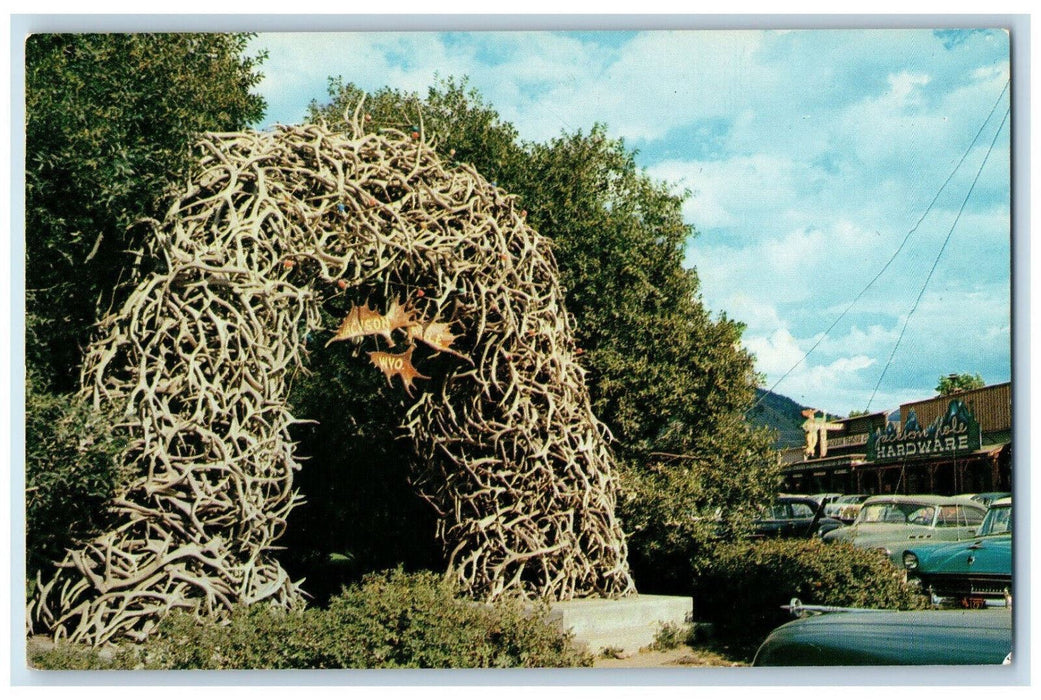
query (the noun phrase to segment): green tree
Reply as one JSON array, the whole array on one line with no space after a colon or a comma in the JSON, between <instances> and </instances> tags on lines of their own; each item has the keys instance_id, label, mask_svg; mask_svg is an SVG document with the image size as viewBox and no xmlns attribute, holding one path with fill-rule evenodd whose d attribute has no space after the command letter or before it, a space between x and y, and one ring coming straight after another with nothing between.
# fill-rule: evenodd
<instances>
[{"instance_id":1,"label":"green tree","mask_svg":"<svg viewBox=\"0 0 1041 700\"><path fill-rule=\"evenodd\" d=\"M935 390L940 396L945 396L964 391L981 388L985 386L984 380L980 374L958 373L953 373L948 375L939 377Z\"/></svg>"},{"instance_id":2,"label":"green tree","mask_svg":"<svg viewBox=\"0 0 1041 700\"><path fill-rule=\"evenodd\" d=\"M447 79L430 88L426 96L383 89L365 97L371 126L404 129L420 123L444 159L472 163L481 173L521 199L531 225L552 240L586 365L594 410L613 432L624 491L620 510L630 537L631 558L639 586L660 590L689 587L689 554L715 536L740 531L752 508L775 490L777 469L769 431L751 429L742 415L752 401L757 380L753 357L739 347L742 325L723 316L714 319L699 299L696 272L683 267L684 245L696 232L681 219L684 196L644 174L623 141L607 138L605 126L563 135L543 144L519 142L516 130L463 81ZM332 79L328 104L311 103L310 119L324 119L335 128L364 95L357 86Z\"/></svg>"},{"instance_id":3,"label":"green tree","mask_svg":"<svg viewBox=\"0 0 1041 700\"><path fill-rule=\"evenodd\" d=\"M530 148L528 178L521 188L534 227L553 239L569 308L576 315L579 346L586 349L593 409L613 432L622 469L624 491L620 511L630 535L630 560L639 584L659 590L683 591L690 582L686 564L692 551L706 546L713 536L740 531L755 505L767 498L776 480L770 433L751 429L742 415L752 401L757 380L753 358L739 347L743 326L723 316L714 319L699 299L697 273L683 267L684 245L696 232L682 220L683 197L641 172L625 143L607 138L604 127L598 125L587 135L576 132Z\"/></svg>"},{"instance_id":4,"label":"green tree","mask_svg":"<svg viewBox=\"0 0 1041 700\"><path fill-rule=\"evenodd\" d=\"M309 121L324 120L333 128L344 126L344 115L356 108L364 98L364 110L369 116L368 127L373 129L392 128L403 130L421 126L446 161L467 162L489 180L494 181L516 194L512 188L524 179L526 153L514 126L501 120L497 112L483 101L479 93L468 85L467 80L442 79L429 89L425 98L386 87L368 94L353 83L345 83L341 77L328 79L329 101L323 104L313 99L309 106L308 117Z\"/></svg>"},{"instance_id":5,"label":"green tree","mask_svg":"<svg viewBox=\"0 0 1041 700\"><path fill-rule=\"evenodd\" d=\"M261 79L256 69L263 57L246 57L247 34L37 34L26 41L26 263L27 315L34 341L27 349L27 361L39 370L46 386L62 392L75 387L82 353L100 308L114 304L113 290L133 258L127 253L139 246L141 233L131 225L142 216L160 217L172 185L181 180L191 161L191 146L198 132L241 129L263 117L264 100L250 91Z\"/></svg>"}]
</instances>

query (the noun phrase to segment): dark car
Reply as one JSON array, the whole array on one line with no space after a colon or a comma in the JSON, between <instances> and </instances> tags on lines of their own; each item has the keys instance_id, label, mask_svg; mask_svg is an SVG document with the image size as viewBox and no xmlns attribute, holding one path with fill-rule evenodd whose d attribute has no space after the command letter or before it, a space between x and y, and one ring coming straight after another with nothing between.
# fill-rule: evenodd
<instances>
[{"instance_id":1,"label":"dark car","mask_svg":"<svg viewBox=\"0 0 1041 700\"><path fill-rule=\"evenodd\" d=\"M964 607L982 607L988 604L1008 605L1011 599L1012 585L1012 498L1003 498L993 502L975 539L953 543L925 545L905 549L902 555L902 563L907 570L909 579L919 579L923 589L931 595L934 603L954 603Z\"/></svg>"},{"instance_id":2,"label":"dark car","mask_svg":"<svg viewBox=\"0 0 1041 700\"><path fill-rule=\"evenodd\" d=\"M824 505L811 497L795 496L780 496L771 505L764 508L760 518L754 521L754 536L759 538L772 537L810 537L828 532L843 525L841 521L823 516Z\"/></svg>"},{"instance_id":3,"label":"dark car","mask_svg":"<svg viewBox=\"0 0 1041 700\"><path fill-rule=\"evenodd\" d=\"M753 661L753 666L977 665L1010 663L1012 644L1012 610L996 609L979 611L957 610L935 610L901 611L844 609L802 618L776 628L761 645Z\"/></svg>"}]
</instances>

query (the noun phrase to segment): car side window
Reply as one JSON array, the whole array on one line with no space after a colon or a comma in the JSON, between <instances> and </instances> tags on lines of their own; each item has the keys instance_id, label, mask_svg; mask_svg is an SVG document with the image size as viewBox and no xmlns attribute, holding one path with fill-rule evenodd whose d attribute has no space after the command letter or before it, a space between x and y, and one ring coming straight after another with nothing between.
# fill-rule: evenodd
<instances>
[{"instance_id":1,"label":"car side window","mask_svg":"<svg viewBox=\"0 0 1041 700\"><path fill-rule=\"evenodd\" d=\"M962 506L958 506L960 517L960 526L978 526L983 522L984 513L976 509Z\"/></svg>"},{"instance_id":2,"label":"car side window","mask_svg":"<svg viewBox=\"0 0 1041 700\"><path fill-rule=\"evenodd\" d=\"M814 515L814 510L804 503L791 503L792 515L795 518L812 518Z\"/></svg>"},{"instance_id":3,"label":"car side window","mask_svg":"<svg viewBox=\"0 0 1041 700\"><path fill-rule=\"evenodd\" d=\"M952 505L940 507L939 516L937 520L936 527L957 527L959 524L958 513L959 507Z\"/></svg>"},{"instance_id":4,"label":"car side window","mask_svg":"<svg viewBox=\"0 0 1041 700\"><path fill-rule=\"evenodd\" d=\"M932 524L935 511L932 506L926 506L916 510L908 516L907 521L910 524L924 526L928 526Z\"/></svg>"},{"instance_id":5,"label":"car side window","mask_svg":"<svg viewBox=\"0 0 1041 700\"><path fill-rule=\"evenodd\" d=\"M790 518L788 506L785 504L774 504L768 508L767 513L768 518L776 520L781 519L785 519Z\"/></svg>"},{"instance_id":6,"label":"car side window","mask_svg":"<svg viewBox=\"0 0 1041 700\"><path fill-rule=\"evenodd\" d=\"M861 509L859 516L859 521L869 523L885 521L886 509L886 505L872 504L869 506Z\"/></svg>"},{"instance_id":7,"label":"car side window","mask_svg":"<svg viewBox=\"0 0 1041 700\"><path fill-rule=\"evenodd\" d=\"M992 508L987 516L990 520L987 534L1002 534L1010 531L1011 527L1011 508L1004 507L1002 508Z\"/></svg>"}]
</instances>

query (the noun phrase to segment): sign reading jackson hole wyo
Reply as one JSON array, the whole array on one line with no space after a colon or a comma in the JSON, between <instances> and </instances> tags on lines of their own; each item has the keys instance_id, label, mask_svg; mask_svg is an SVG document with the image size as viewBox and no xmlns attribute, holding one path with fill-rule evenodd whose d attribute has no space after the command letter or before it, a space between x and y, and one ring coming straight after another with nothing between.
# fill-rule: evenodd
<instances>
[{"instance_id":1,"label":"sign reading jackson hole wyo","mask_svg":"<svg viewBox=\"0 0 1041 700\"><path fill-rule=\"evenodd\" d=\"M886 428L876 430L868 439L866 457L868 461L881 462L913 458L923 459L944 456L953 456L980 449L982 441L980 426L973 415L961 400L952 400L946 413L937 417L932 424L924 428L920 427L915 413L912 409L906 419L903 430L898 432L892 423L887 423Z\"/></svg>"}]
</instances>

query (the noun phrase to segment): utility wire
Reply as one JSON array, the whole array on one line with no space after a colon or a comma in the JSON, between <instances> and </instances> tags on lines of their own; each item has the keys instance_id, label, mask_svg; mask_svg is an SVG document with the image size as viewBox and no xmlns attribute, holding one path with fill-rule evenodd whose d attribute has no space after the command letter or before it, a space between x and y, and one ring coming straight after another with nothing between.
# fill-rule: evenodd
<instances>
[{"instance_id":1,"label":"utility wire","mask_svg":"<svg viewBox=\"0 0 1041 700\"><path fill-rule=\"evenodd\" d=\"M753 410L761 404L770 393L809 357L862 297L875 283L889 267L903 249L910 238L918 229L933 207L940 196L964 162L980 137L1003 98L1010 84L1008 79L997 99L969 145L957 163L939 188L921 216L907 233L894 253L879 271L855 297L804 355L781 376L746 412Z\"/></svg>"},{"instance_id":2,"label":"utility wire","mask_svg":"<svg viewBox=\"0 0 1041 700\"><path fill-rule=\"evenodd\" d=\"M921 288L917 297L904 322L899 335L872 393L865 410L869 410L871 404L884 377L888 370L904 336L910 320L916 311L943 253L949 242L960 218L988 160L1009 115L1011 110L1007 110L997 130L970 186L946 237Z\"/></svg>"}]
</instances>

